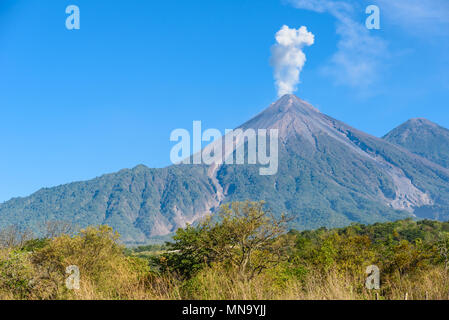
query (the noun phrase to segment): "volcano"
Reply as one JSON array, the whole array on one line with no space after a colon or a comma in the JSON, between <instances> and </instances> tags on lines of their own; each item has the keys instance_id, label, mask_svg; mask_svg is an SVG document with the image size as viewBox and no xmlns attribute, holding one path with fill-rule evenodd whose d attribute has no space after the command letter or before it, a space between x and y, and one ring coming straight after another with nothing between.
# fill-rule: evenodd
<instances>
[{"instance_id":1,"label":"volcano","mask_svg":"<svg viewBox=\"0 0 449 320\"><path fill-rule=\"evenodd\" d=\"M37 226L48 220L60 220L69 221L78 226L108 224L121 233L123 241L128 244L141 244L158 237L167 235L216 211L221 204L231 201L264 200L269 208L276 214L286 213L292 216L291 227L301 230L323 227L340 227L354 222L369 223L395 220L409 217L445 219L449 217L449 171L443 154L426 153L409 148L412 140L410 132L400 127L382 139L369 135L324 114L306 102L293 95L286 95L240 127L240 129L277 129L279 133L278 168L277 174L270 176L259 175L259 165L176 165L161 169L151 169L142 165L89 180L41 190L25 198L15 198L0 205L0 226L4 227L13 224L30 228L37 232ZM431 131L437 137L433 142L447 141L446 129ZM415 131L428 125L427 120L414 124Z\"/></svg>"}]
</instances>

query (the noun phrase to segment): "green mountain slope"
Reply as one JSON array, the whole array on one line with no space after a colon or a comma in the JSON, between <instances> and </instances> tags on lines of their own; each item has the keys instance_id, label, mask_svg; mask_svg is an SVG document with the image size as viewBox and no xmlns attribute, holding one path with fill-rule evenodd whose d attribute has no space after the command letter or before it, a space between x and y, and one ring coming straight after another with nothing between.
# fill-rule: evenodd
<instances>
[{"instance_id":1,"label":"green mountain slope","mask_svg":"<svg viewBox=\"0 0 449 320\"><path fill-rule=\"evenodd\" d=\"M215 188L212 181L204 173L205 168L197 167L172 167L164 169L150 169L144 166L139 166L131 170L123 170L117 173L105 175L86 182L78 182L47 189L43 189L26 198L16 198L0 205L0 227L4 227L14 224L32 229L38 234L45 221L70 221L76 226L81 228L91 225L107 224L114 227L122 236L122 240L126 243L145 243L151 237L166 235L208 213L218 205L215 195Z\"/></svg>"}]
</instances>

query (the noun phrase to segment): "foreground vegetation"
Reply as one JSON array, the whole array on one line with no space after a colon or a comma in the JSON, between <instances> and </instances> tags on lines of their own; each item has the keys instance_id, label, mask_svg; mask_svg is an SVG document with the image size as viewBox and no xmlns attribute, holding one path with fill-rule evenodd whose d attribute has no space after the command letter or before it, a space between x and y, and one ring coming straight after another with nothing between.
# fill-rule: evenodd
<instances>
[{"instance_id":1,"label":"foreground vegetation","mask_svg":"<svg viewBox=\"0 0 449 320\"><path fill-rule=\"evenodd\" d=\"M72 235L67 225L49 224L48 238L32 239L30 234L11 228L0 233L0 299L405 299L449 299L449 223L406 220L388 223L380 223L368 226L356 224L340 229L297 232L287 230L288 216L275 217L265 210L263 203L245 202L223 207L216 219L207 219L198 225L179 230L171 243L128 249L119 244L119 235L107 226L91 227ZM379 290L369 290L365 288L366 267L376 264L380 270L381 285ZM66 284L68 266L78 266L80 273L80 289L69 289Z\"/></svg>"}]
</instances>

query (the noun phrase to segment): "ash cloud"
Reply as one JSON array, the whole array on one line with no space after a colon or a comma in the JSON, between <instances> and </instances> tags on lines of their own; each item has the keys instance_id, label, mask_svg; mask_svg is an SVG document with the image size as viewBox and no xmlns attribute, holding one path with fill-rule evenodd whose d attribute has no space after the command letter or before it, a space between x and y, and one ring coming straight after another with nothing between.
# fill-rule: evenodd
<instances>
[{"instance_id":1,"label":"ash cloud","mask_svg":"<svg viewBox=\"0 0 449 320\"><path fill-rule=\"evenodd\" d=\"M272 50L271 64L274 69L274 75L276 87L280 97L286 94L291 94L297 90L297 86L300 82L300 74L306 61L306 56L303 51L304 46L310 46L314 44L314 36L304 25L298 29L288 27L285 24L275 35L276 42L272 47L271 52Z\"/></svg>"}]
</instances>

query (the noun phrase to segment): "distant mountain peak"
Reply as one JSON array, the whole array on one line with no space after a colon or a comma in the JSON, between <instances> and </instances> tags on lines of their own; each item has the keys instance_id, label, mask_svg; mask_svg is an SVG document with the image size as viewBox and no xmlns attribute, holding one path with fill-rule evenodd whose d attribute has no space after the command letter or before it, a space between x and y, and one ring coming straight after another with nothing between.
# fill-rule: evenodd
<instances>
[{"instance_id":1,"label":"distant mountain peak","mask_svg":"<svg viewBox=\"0 0 449 320\"><path fill-rule=\"evenodd\" d=\"M140 164L138 165L133 168L132 167L132 171L138 172L143 171L145 171L149 169L146 165Z\"/></svg>"},{"instance_id":2,"label":"distant mountain peak","mask_svg":"<svg viewBox=\"0 0 449 320\"><path fill-rule=\"evenodd\" d=\"M449 169L449 130L440 126L437 124L424 118L415 118L409 120L391 131L382 138L392 143L407 149L412 152L419 155L444 167Z\"/></svg>"},{"instance_id":3,"label":"distant mountain peak","mask_svg":"<svg viewBox=\"0 0 449 320\"><path fill-rule=\"evenodd\" d=\"M420 132L425 134L430 132L436 130L444 132L449 133L448 130L429 120L425 118L412 118L407 121L391 131L386 135L385 134L384 139L397 139L404 140L408 138L410 134ZM417 138L416 136L412 138Z\"/></svg>"},{"instance_id":4,"label":"distant mountain peak","mask_svg":"<svg viewBox=\"0 0 449 320\"><path fill-rule=\"evenodd\" d=\"M407 124L417 126L425 125L430 126L434 126L432 127L438 126L437 124L425 118L412 118L405 123L403 124Z\"/></svg>"}]
</instances>

